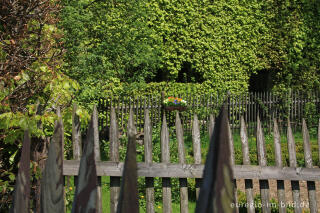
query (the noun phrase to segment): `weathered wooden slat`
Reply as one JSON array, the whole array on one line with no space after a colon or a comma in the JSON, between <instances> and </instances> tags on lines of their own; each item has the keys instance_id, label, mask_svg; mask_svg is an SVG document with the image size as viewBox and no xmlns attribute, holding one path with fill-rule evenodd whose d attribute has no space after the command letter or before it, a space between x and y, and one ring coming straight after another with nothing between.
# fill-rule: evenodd
<instances>
[{"instance_id":1,"label":"weathered wooden slat","mask_svg":"<svg viewBox=\"0 0 320 213\"><path fill-rule=\"evenodd\" d=\"M305 119L303 119L302 122L303 143L304 145L304 154L305 164L307 168L312 168L313 166L312 160L312 156L310 144L310 138ZM315 186L315 182L309 181L307 183L308 194L309 202L310 213L315 213L318 211L317 206L317 199Z\"/></svg>"},{"instance_id":2,"label":"weathered wooden slat","mask_svg":"<svg viewBox=\"0 0 320 213\"><path fill-rule=\"evenodd\" d=\"M273 179L275 180L320 181L320 170L317 168L304 168L300 167L296 168L288 167L279 168L274 166L270 166L264 167L252 165L236 165L233 167L234 175L234 179ZM201 178L203 172L204 166L201 164L189 164L157 163L153 163L152 165L144 163L138 163L138 176L145 177L154 177L189 178ZM113 176L118 177L122 176L123 164L122 162L96 162L97 172L97 176ZM79 166L79 161L71 160L64 160L64 170L63 174L69 176L73 176L78 174Z\"/></svg>"},{"instance_id":3,"label":"weathered wooden slat","mask_svg":"<svg viewBox=\"0 0 320 213\"><path fill-rule=\"evenodd\" d=\"M284 167L283 166L282 159L281 144L281 140L277 121L274 117L274 125L273 129L275 153L275 158L276 166L280 168ZM284 213L286 212L286 208L285 191L284 181L282 180L277 180L277 191L279 206L279 211L280 213Z\"/></svg>"},{"instance_id":4,"label":"weathered wooden slat","mask_svg":"<svg viewBox=\"0 0 320 213\"><path fill-rule=\"evenodd\" d=\"M81 146L81 132L80 128L81 128L79 117L76 112L77 112L77 105L75 104L73 105L72 122L72 136L73 154L73 159L76 160L80 160L81 156L81 151L82 153ZM76 177L75 175L74 180L75 185L77 185L77 175Z\"/></svg>"},{"instance_id":5,"label":"weathered wooden slat","mask_svg":"<svg viewBox=\"0 0 320 213\"><path fill-rule=\"evenodd\" d=\"M122 178L121 187L117 209L117 213L129 213L127 212L138 213L139 211L139 204L137 174L136 150L136 128L134 122L134 117L133 112L134 111L130 110L128 125L128 140L127 149Z\"/></svg>"},{"instance_id":6,"label":"weathered wooden slat","mask_svg":"<svg viewBox=\"0 0 320 213\"><path fill-rule=\"evenodd\" d=\"M161 131L161 161L164 163L170 163L170 159L169 140L169 133L166 120L165 113L163 113L163 119ZM170 178L166 177L162 179L163 201L163 212L167 212L170 213L172 212L171 199L171 183Z\"/></svg>"},{"instance_id":7,"label":"weathered wooden slat","mask_svg":"<svg viewBox=\"0 0 320 213\"><path fill-rule=\"evenodd\" d=\"M245 165L249 165L251 164L250 160L249 149L248 138L247 134L247 130L245 122L243 116L241 116L241 125L240 134L242 147L243 163ZM245 179L245 188L247 201L248 205L247 212L250 213L254 213L255 211L254 203L253 188L253 183L251 179ZM236 172L234 172L235 177L236 176Z\"/></svg>"},{"instance_id":8,"label":"weathered wooden slat","mask_svg":"<svg viewBox=\"0 0 320 213\"><path fill-rule=\"evenodd\" d=\"M15 213L28 212L29 210L30 187L30 141L29 132L27 129L24 133L24 137L19 165L18 174L16 178L14 193L13 198L13 203L10 210L11 213Z\"/></svg>"},{"instance_id":9,"label":"weathered wooden slat","mask_svg":"<svg viewBox=\"0 0 320 213\"><path fill-rule=\"evenodd\" d=\"M287 137L288 143L289 161L290 167L294 167L293 168L297 167L296 154L295 142L294 139L291 127L290 119L288 119L287 124ZM295 213L301 213L302 211L301 207L300 206L301 201L300 198L300 192L299 181L291 181L292 195L293 201L296 205L295 209Z\"/></svg>"},{"instance_id":10,"label":"weathered wooden slat","mask_svg":"<svg viewBox=\"0 0 320 213\"><path fill-rule=\"evenodd\" d=\"M145 108L145 114L144 133L144 146L145 158L145 162L148 164L152 164L152 128L150 119L149 114L149 110ZM149 213L153 213L155 212L154 205L154 179L151 177L146 177L145 182L146 180L146 212Z\"/></svg>"},{"instance_id":11,"label":"weathered wooden slat","mask_svg":"<svg viewBox=\"0 0 320 213\"><path fill-rule=\"evenodd\" d=\"M228 119L227 120L227 124L228 138L230 154L230 165L233 166L235 165L235 161L234 148L234 144L232 132L230 126ZM236 204L237 202L237 184L235 178L233 181L234 189L235 189L234 192L234 200ZM239 209L237 205L235 206L236 210L236 213L240 212L239 211Z\"/></svg>"},{"instance_id":12,"label":"weathered wooden slat","mask_svg":"<svg viewBox=\"0 0 320 213\"><path fill-rule=\"evenodd\" d=\"M64 204L64 194L63 171L63 159L62 154L63 132L62 122L60 118L56 123L53 137L51 141L48 153L48 158L42 175L41 186L40 211L44 213L49 212L47 213L56 212L63 212L65 207Z\"/></svg>"},{"instance_id":13,"label":"weathered wooden slat","mask_svg":"<svg viewBox=\"0 0 320 213\"><path fill-rule=\"evenodd\" d=\"M200 136L199 123L197 115L195 114L194 116L192 128L192 138L193 146L194 160L195 164L201 164L201 145ZM200 191L202 179L196 179L196 198L198 199Z\"/></svg>"},{"instance_id":14,"label":"weathered wooden slat","mask_svg":"<svg viewBox=\"0 0 320 213\"><path fill-rule=\"evenodd\" d=\"M98 118L98 112L95 104L93 108L92 120L93 124L93 128L94 134L93 133L94 147L94 157L96 162L99 161L101 161L100 146L99 139ZM97 190L97 213L101 213L102 211L102 194L101 181L101 177L98 177L97 182L98 183Z\"/></svg>"},{"instance_id":15,"label":"weathered wooden slat","mask_svg":"<svg viewBox=\"0 0 320 213\"><path fill-rule=\"evenodd\" d=\"M210 114L209 125L208 131L209 133L209 141L211 138L213 133L215 121L214 122L214 118L213 114Z\"/></svg>"},{"instance_id":16,"label":"weathered wooden slat","mask_svg":"<svg viewBox=\"0 0 320 213\"><path fill-rule=\"evenodd\" d=\"M205 168L203 175L203 182L199 196L197 200L196 208L195 212L199 213L210 212L223 212L228 213L235 212L235 208L232 208L232 203L234 203L233 182L233 173L230 163L229 137L228 132L228 121L227 107L225 103L221 110L216 123L214 130L213 137L211 138L209 151L206 159Z\"/></svg>"},{"instance_id":17,"label":"weathered wooden slat","mask_svg":"<svg viewBox=\"0 0 320 213\"><path fill-rule=\"evenodd\" d=\"M119 145L118 134L119 136L118 130L117 117L116 119L115 109L111 107L110 126L110 134L109 139L110 137L110 161L115 162L119 162ZM111 213L115 213L117 209L120 190L120 178L118 177L114 177L114 175L110 175L110 211Z\"/></svg>"},{"instance_id":18,"label":"weathered wooden slat","mask_svg":"<svg viewBox=\"0 0 320 213\"><path fill-rule=\"evenodd\" d=\"M318 148L318 159L320 163L320 119L319 117L318 126L318 132L317 136Z\"/></svg>"},{"instance_id":19,"label":"weathered wooden slat","mask_svg":"<svg viewBox=\"0 0 320 213\"><path fill-rule=\"evenodd\" d=\"M178 146L179 163L182 164L186 164L185 155L184 141L183 130L178 110L176 113L176 134ZM188 213L188 194L187 179L185 178L181 178L179 179L180 187L180 212L184 213Z\"/></svg>"},{"instance_id":20,"label":"weathered wooden slat","mask_svg":"<svg viewBox=\"0 0 320 213\"><path fill-rule=\"evenodd\" d=\"M260 166L267 166L267 160L266 156L265 141L262 127L259 116L258 114L257 119L257 145L258 157L258 161ZM265 212L270 213L271 211L269 200L269 183L267 179L263 180L259 180L260 190L262 204L262 208L263 212Z\"/></svg>"},{"instance_id":21,"label":"weathered wooden slat","mask_svg":"<svg viewBox=\"0 0 320 213\"><path fill-rule=\"evenodd\" d=\"M72 209L72 213L87 212L97 212L97 207L98 203L97 196L97 191L98 187L96 167L95 154L94 150L95 148L94 140L95 136L94 135L95 129L94 125L96 125L94 119L95 121L95 116L93 112L88 130L86 140L84 146L83 154L80 161L80 167L78 175L78 182L76 186L76 190L74 196L73 204ZM63 212L56 209L52 212Z\"/></svg>"}]
</instances>

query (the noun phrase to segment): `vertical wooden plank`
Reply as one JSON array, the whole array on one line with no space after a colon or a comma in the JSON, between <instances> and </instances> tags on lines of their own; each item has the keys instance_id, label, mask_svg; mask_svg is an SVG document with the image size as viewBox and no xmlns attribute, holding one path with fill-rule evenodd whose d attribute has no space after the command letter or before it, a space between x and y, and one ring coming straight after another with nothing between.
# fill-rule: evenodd
<instances>
[{"instance_id":1,"label":"vertical wooden plank","mask_svg":"<svg viewBox=\"0 0 320 213\"><path fill-rule=\"evenodd\" d=\"M307 168L313 168L312 157L310 143L310 138L305 119L303 119L302 122L303 143L304 145L304 154L305 164ZM308 194L309 200L309 205L310 211L311 213L315 213L318 211L317 204L316 190L314 181L307 181Z\"/></svg>"},{"instance_id":2,"label":"vertical wooden plank","mask_svg":"<svg viewBox=\"0 0 320 213\"><path fill-rule=\"evenodd\" d=\"M297 167L296 154L295 142L294 139L291 127L290 119L288 119L287 124L287 137L288 143L289 161L290 167ZM301 201L300 198L300 190L299 181L291 181L292 195L293 201L296 205L295 210L294 208L295 213L301 213L302 211L301 207L300 206Z\"/></svg>"},{"instance_id":3,"label":"vertical wooden plank","mask_svg":"<svg viewBox=\"0 0 320 213\"><path fill-rule=\"evenodd\" d=\"M170 163L170 159L169 140L169 133L168 129L167 124L165 113L163 115L163 120L162 125L160 139L161 137L161 161L164 163ZM170 178L162 178L163 199L163 212L167 212L170 213L172 212L171 201L171 183Z\"/></svg>"},{"instance_id":4,"label":"vertical wooden plank","mask_svg":"<svg viewBox=\"0 0 320 213\"><path fill-rule=\"evenodd\" d=\"M27 129L24 133L24 138L22 146L21 157L19 163L18 175L17 175L15 183L15 186L13 198L13 203L10 210L11 213L15 213L28 212L29 210L30 188L30 141L29 132Z\"/></svg>"},{"instance_id":5,"label":"vertical wooden plank","mask_svg":"<svg viewBox=\"0 0 320 213\"><path fill-rule=\"evenodd\" d=\"M80 160L81 156L81 137L80 122L79 117L76 113L77 109L77 105L75 104L73 105L72 122L72 134L73 152L73 159L76 160ZM74 180L75 185L77 185L77 178L75 175Z\"/></svg>"},{"instance_id":6,"label":"vertical wooden plank","mask_svg":"<svg viewBox=\"0 0 320 213\"><path fill-rule=\"evenodd\" d=\"M232 132L230 126L229 120L227 118L227 129L228 139L230 154L230 165L233 166L235 165L235 161L234 148L234 142ZM234 179L233 182L234 188L233 192L234 202L237 203L238 203L237 194L237 186L236 179ZM236 211L236 213L239 213L239 209L237 205L235 205Z\"/></svg>"},{"instance_id":7,"label":"vertical wooden plank","mask_svg":"<svg viewBox=\"0 0 320 213\"><path fill-rule=\"evenodd\" d=\"M194 158L195 164L201 164L201 147L200 136L199 123L198 118L196 114L194 114L194 116L192 128L192 136L193 148ZM196 179L196 198L198 199L200 191L201 183L201 179Z\"/></svg>"},{"instance_id":8,"label":"vertical wooden plank","mask_svg":"<svg viewBox=\"0 0 320 213\"><path fill-rule=\"evenodd\" d=\"M176 113L176 122L175 120L176 128L176 132L178 147L179 163L181 164L186 164L185 157L184 141L183 130L178 110ZM187 178L179 178L180 188L180 212L183 213L188 213L188 193Z\"/></svg>"},{"instance_id":9,"label":"vertical wooden plank","mask_svg":"<svg viewBox=\"0 0 320 213\"><path fill-rule=\"evenodd\" d=\"M281 140L278 126L276 118L274 118L274 128L273 126L274 138L275 156L276 167L283 167L282 159L281 144ZM285 188L283 180L277 180L277 191L279 206L279 212L281 213L285 213L286 211L285 189Z\"/></svg>"},{"instance_id":10,"label":"vertical wooden plank","mask_svg":"<svg viewBox=\"0 0 320 213\"><path fill-rule=\"evenodd\" d=\"M109 135L110 143L110 161L117 162L119 162L119 145L118 134L119 136L117 120L115 110L112 106L111 111L110 122L110 137ZM110 211L111 213L115 213L117 209L118 204L118 200L120 192L120 177L110 177Z\"/></svg>"},{"instance_id":11,"label":"vertical wooden plank","mask_svg":"<svg viewBox=\"0 0 320 213\"><path fill-rule=\"evenodd\" d=\"M117 209L117 213L139 213L138 180L137 172L136 149L136 128L134 122L134 117L133 112L130 108L130 112L128 124L128 139L126 155L123 171L122 177L121 188Z\"/></svg>"},{"instance_id":12,"label":"vertical wooden plank","mask_svg":"<svg viewBox=\"0 0 320 213\"><path fill-rule=\"evenodd\" d=\"M319 117L318 126L317 138L318 146L318 157L320 163L320 119Z\"/></svg>"},{"instance_id":13,"label":"vertical wooden plank","mask_svg":"<svg viewBox=\"0 0 320 213\"><path fill-rule=\"evenodd\" d=\"M94 105L93 110L92 121L93 125L93 129L94 149L95 162L101 161L100 147L99 140L98 120L98 112L96 106L97 105ZM97 191L97 209L96 207L97 213L101 213L102 211L102 198L101 177L97 177L97 184L98 182Z\"/></svg>"},{"instance_id":14,"label":"vertical wooden plank","mask_svg":"<svg viewBox=\"0 0 320 213\"><path fill-rule=\"evenodd\" d=\"M235 212L235 208L233 208L231 204L234 203L233 172L230 163L229 137L228 132L227 122L228 116L227 111L227 107L226 102L220 111L214 130L213 137L211 138L209 151L206 159L205 168L203 174L203 183L199 196L197 200L196 209L196 213L217 212L222 212L231 213Z\"/></svg>"},{"instance_id":15,"label":"vertical wooden plank","mask_svg":"<svg viewBox=\"0 0 320 213\"><path fill-rule=\"evenodd\" d=\"M94 125L96 125L94 119L95 113L93 112L87 133L86 139L84 145L84 149L83 154L81 158L78 176L78 181L75 192L74 197L72 209L72 213L87 212L97 212L97 207L98 203L97 196L97 188L98 184L97 179L95 155L94 152L95 146L94 141L96 137L94 135L95 129ZM57 208L52 212L61 212Z\"/></svg>"},{"instance_id":16,"label":"vertical wooden plank","mask_svg":"<svg viewBox=\"0 0 320 213\"><path fill-rule=\"evenodd\" d=\"M241 115L240 135L242 147L243 163L245 165L250 165L251 163L250 161L249 148L247 132L247 130L243 115L242 117ZM245 182L245 188L247 201L248 205L247 212L250 213L254 213L255 211L254 203L253 188L253 183L251 179L246 179Z\"/></svg>"},{"instance_id":17,"label":"vertical wooden plank","mask_svg":"<svg viewBox=\"0 0 320 213\"><path fill-rule=\"evenodd\" d=\"M208 131L209 135L209 139L210 141L213 133L215 123L213 114L210 114L209 126Z\"/></svg>"},{"instance_id":18,"label":"vertical wooden plank","mask_svg":"<svg viewBox=\"0 0 320 213\"><path fill-rule=\"evenodd\" d=\"M265 145L265 141L262 127L260 119L258 114L257 119L257 145L258 157L258 161L260 166L267 166L267 162ZM260 190L261 195L262 207L263 212L265 212L270 213L271 211L269 200L269 184L268 180L259 180Z\"/></svg>"},{"instance_id":19,"label":"vertical wooden plank","mask_svg":"<svg viewBox=\"0 0 320 213\"><path fill-rule=\"evenodd\" d=\"M53 137L52 138L49 149L45 167L42 175L41 186L40 211L42 213L65 212L64 197L63 169L63 154L62 150L63 138L63 126L62 121L60 118L56 123Z\"/></svg>"},{"instance_id":20,"label":"vertical wooden plank","mask_svg":"<svg viewBox=\"0 0 320 213\"><path fill-rule=\"evenodd\" d=\"M144 133L144 144L145 162L148 164L152 164L152 128L149 113L149 109L145 109L145 114ZM154 205L154 178L148 177L145 178L146 184L146 212L149 213L153 213L155 212Z\"/></svg>"}]
</instances>

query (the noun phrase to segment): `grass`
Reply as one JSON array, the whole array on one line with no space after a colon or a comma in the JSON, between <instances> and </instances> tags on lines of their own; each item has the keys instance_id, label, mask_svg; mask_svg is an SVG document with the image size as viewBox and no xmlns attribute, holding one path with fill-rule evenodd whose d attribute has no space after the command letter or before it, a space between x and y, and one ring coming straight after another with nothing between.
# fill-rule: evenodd
<instances>
[{"instance_id":1,"label":"grass","mask_svg":"<svg viewBox=\"0 0 320 213\"><path fill-rule=\"evenodd\" d=\"M110 185L110 177L102 177L102 194L103 212L110 212L110 193L109 189ZM178 178L171 178L172 188L172 212L180 212L179 199L180 201L179 187ZM299 167L303 167L304 165L303 138L301 133L295 133L294 135L296 146L297 162ZM271 166L275 165L273 134L265 134L266 149L268 165ZM161 178L155 178L155 212L162 212L162 193ZM238 131L233 134L234 144L235 160L236 164L242 164L242 154L241 141L239 133ZM189 201L189 211L194 212L196 204L195 197L195 179L188 179ZM250 155L251 165L258 165L257 159L256 142L254 134L248 136L249 142ZM153 157L155 162L160 162L160 139L158 130L154 130L153 149ZM176 143L174 130L171 130L170 146L171 162L178 163L178 158L177 143ZM194 162L192 140L191 136L185 136L186 161L191 164ZM139 198L140 212L145 212L145 193L144 178L142 177L138 179L139 187L139 193L140 199ZM316 136L311 134L310 137L313 162L314 165L319 165L317 140ZM289 166L289 160L288 156L286 135L282 133L281 138L282 157L284 166ZM207 135L202 133L201 138L202 161L204 164L209 146L209 139ZM120 140L120 157L122 161L124 160L126 139L125 138ZM136 159L140 162L144 161L143 151L144 149L143 145L137 145L137 151L138 155ZM67 197L69 200L73 198L74 189L70 190L66 189L67 193ZM107 160L107 154L108 146L104 146L104 150L105 156L102 160ZM71 178L69 185L73 186L73 178ZM68 207L68 213L71 209L70 205Z\"/></svg>"}]
</instances>

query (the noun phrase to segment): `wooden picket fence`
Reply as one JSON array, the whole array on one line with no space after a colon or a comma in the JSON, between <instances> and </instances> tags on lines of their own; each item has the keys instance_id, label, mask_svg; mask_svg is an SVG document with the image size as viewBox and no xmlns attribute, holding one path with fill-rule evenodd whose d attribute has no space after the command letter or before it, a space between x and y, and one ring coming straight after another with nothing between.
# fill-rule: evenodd
<instances>
[{"instance_id":1,"label":"wooden picket fence","mask_svg":"<svg viewBox=\"0 0 320 213\"><path fill-rule=\"evenodd\" d=\"M240 117L243 116L249 133L255 133L257 126L257 117L258 115L263 126L272 132L273 120L274 117L278 118L279 126L281 129L286 123L288 117L291 122L293 131L299 131L302 126L302 120L305 116L306 108L311 104L315 104L315 113L320 114L320 100L318 91L313 92L308 95L300 93L299 91L293 91L285 96L281 96L271 92L252 92L236 95L229 95L227 101L229 116L230 126L232 130L240 130ZM135 115L135 119L138 132L142 132L144 125L144 108L149 110L152 127L161 123L164 108L162 104L164 96L153 96L155 95L135 97L111 97L99 99L98 108L100 115L99 127L104 130L109 127L110 119L110 112L111 108L115 108L119 123L119 128L122 133L126 127L127 119L129 115L129 109L132 108ZM226 98L226 94L208 94L199 96L188 94L175 94L174 97L179 97L187 101L188 105L188 110L180 114L185 134L192 133L192 123L193 115L197 113L202 132L208 131L210 115L218 116L217 115L222 104ZM168 122L174 122L175 114L167 112L166 116Z\"/></svg>"},{"instance_id":2,"label":"wooden picket fence","mask_svg":"<svg viewBox=\"0 0 320 213\"><path fill-rule=\"evenodd\" d=\"M180 196L180 212L188 212L188 179L194 178L196 182L196 197L199 198L196 212L207 212L208 208L201 205L205 199L212 204L215 191L230 196L227 188L204 191L206 183L210 182L210 186L222 184L228 185L228 180L225 180L225 168L229 168L234 173L227 177L234 178L233 186L237 188L236 180L244 179L247 204L247 212L255 212L253 185L253 179L259 179L262 212L271 212L269 180L277 180L278 203L286 204L284 180L291 180L292 196L294 203L295 212L302 212L299 181L307 181L308 198L310 212L314 213L318 212L316 181L320 181L320 168L313 165L309 134L305 120L302 118L302 127L305 167L297 167L297 159L294 139L289 119L287 126L287 139L290 167L283 166L279 128L277 121L273 119L273 128L276 166L269 166L267 160L264 133L259 117L257 117L257 123L256 136L258 165L252 165L250 161L247 128L244 117L240 117L240 131L243 160L243 165L235 164L233 137L225 109L224 116L225 120L221 119L221 112L217 120L211 114L208 126L211 142L205 166L202 161L199 118L193 114L192 129L193 157L194 163L190 164L186 163L186 156L182 124L179 113L176 111L175 125L179 163L172 163L170 159L170 152L175 151L169 149L170 138L168 124L164 113L161 125L161 162L153 162L152 126L148 108L144 110L144 156L145 162L136 162L135 147L135 136L137 132L132 111L128 120L128 149L125 163L120 162L118 121L114 107L110 110L109 161L101 161L97 110L94 108L85 143L81 146L81 137L79 117L75 113L77 109L75 105L72 120L73 160L62 160L63 147L63 127L61 119L56 123L54 135L51 141L46 166L43 174L41 188L41 212L65 212L64 197L63 176L74 176L77 185L73 203L73 212L102 212L101 176L110 176L110 212L138 212L138 208L135 204L130 210L130 203L137 203L138 197L136 184L137 176L145 177L146 193L146 212L155 212L155 201L154 178L158 177L162 179L162 196L163 212L168 213L172 212L171 178L179 178ZM28 208L27 194L29 189L28 178L29 169L30 141L26 133L17 181L24 186L16 185L16 192L14 196L15 212L21 212ZM286 205L279 205L279 212L286 212ZM233 209L239 211L235 198ZM214 165L216 161L220 161L221 165ZM319 144L320 142L320 121L319 123ZM235 190L232 195L237 198ZM215 184L211 181L219 179ZM219 205L223 205L221 199ZM221 143L221 147L216 145Z\"/></svg>"},{"instance_id":3,"label":"wooden picket fence","mask_svg":"<svg viewBox=\"0 0 320 213\"><path fill-rule=\"evenodd\" d=\"M312 162L309 135L305 120L302 120L305 168L297 167L297 160L294 140L290 120L287 121L287 139L289 159L290 163L289 167L283 166L283 163L279 129L276 119L273 120L273 129L276 166L269 166L267 162L264 133L259 117L257 117L257 127L256 131L257 139L257 156L259 165L251 165L249 155L249 151L247 128L244 117L240 115L240 132L242 147L243 165L235 165L233 142L230 125L228 129L230 136L231 161L233 166L234 180L245 179L245 191L248 205L247 211L251 213L255 212L253 188L253 179L259 179L259 184L262 204L261 205L263 212L271 212L269 180L277 180L278 199L279 203L286 203L284 180L291 180L292 195L295 206L295 212L302 212L300 205L300 194L299 181L307 181L307 187L309 198L309 204L310 212L318 212L319 206L317 203L315 181L320 181L320 171L319 167L315 167ZM196 182L196 195L198 199L204 166L202 163L200 133L200 127L197 115L193 115L192 128L192 136L194 164L187 164L185 157L183 130L179 113L176 113L175 125L178 148L179 163L170 163L170 152L174 151L169 149L169 132L166 116L163 117L161 131L161 162L153 162L152 157L152 124L148 108L144 110L144 124L143 128L144 138L144 150L145 162L141 162L137 163L137 172L138 176L145 177L146 191L146 212L154 212L154 178L158 177L162 178L163 188L163 212L171 212L171 193L170 178L179 178L180 182L180 208L181 212L188 212L188 178L195 178ZM110 110L109 137L110 157L109 161L100 161L98 126L94 132L97 174L99 176L110 176L110 213L116 212L120 188L120 178L123 172L123 162L120 162L119 153L119 135L118 120L115 107ZM80 140L81 136L79 119L74 112L73 121L73 160L64 160L63 165L63 175L68 176L77 176L79 171L79 162L81 150ZM212 134L214 126L214 116L210 115L208 124L209 134ZM286 212L286 206L279 205L279 212ZM320 146L320 133L319 135L319 148Z\"/></svg>"}]
</instances>

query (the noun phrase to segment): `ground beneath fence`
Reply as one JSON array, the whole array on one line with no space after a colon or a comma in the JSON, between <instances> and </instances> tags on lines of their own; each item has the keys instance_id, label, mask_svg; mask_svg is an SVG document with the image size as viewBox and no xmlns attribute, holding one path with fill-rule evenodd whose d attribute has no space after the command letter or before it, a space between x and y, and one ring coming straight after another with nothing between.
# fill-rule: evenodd
<instances>
[{"instance_id":1,"label":"ground beneath fence","mask_svg":"<svg viewBox=\"0 0 320 213\"><path fill-rule=\"evenodd\" d=\"M306 205L304 209L304 210L308 210L308 199L307 182L305 181L299 181L300 187L300 192L301 204ZM286 199L286 203L292 205L293 200L292 198L291 181L287 180L284 181L285 185ZM277 181L275 180L269 180L270 194L270 199L275 198L273 199L278 200L277 197ZM253 179L253 184L254 196L260 194L259 184L259 180L257 179ZM319 211L320 213L320 182L315 182L317 194L318 213ZM237 188L241 191L245 193L245 186L244 179L239 179L241 180L237 180Z\"/></svg>"}]
</instances>

